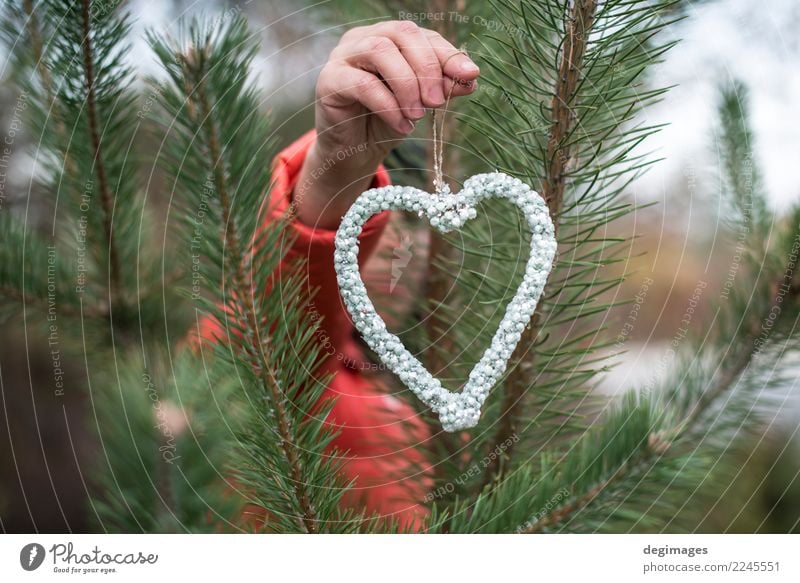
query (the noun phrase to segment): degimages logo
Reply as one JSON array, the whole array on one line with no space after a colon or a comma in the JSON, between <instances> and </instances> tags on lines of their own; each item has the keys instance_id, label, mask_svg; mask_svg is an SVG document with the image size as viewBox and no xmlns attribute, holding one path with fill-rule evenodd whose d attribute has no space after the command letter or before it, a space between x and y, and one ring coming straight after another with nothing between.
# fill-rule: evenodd
<instances>
[{"instance_id":1,"label":"degimages logo","mask_svg":"<svg viewBox=\"0 0 800 583\"><path fill-rule=\"evenodd\" d=\"M45 558L46 552L43 546L37 543L30 543L25 545L20 552L20 563L23 569L27 571L33 571L41 566Z\"/></svg>"}]
</instances>

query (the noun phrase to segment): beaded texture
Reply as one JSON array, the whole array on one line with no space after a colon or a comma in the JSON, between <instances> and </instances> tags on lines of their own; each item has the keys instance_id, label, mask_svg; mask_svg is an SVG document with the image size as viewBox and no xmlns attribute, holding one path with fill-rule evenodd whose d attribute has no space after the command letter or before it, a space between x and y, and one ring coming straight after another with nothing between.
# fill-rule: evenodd
<instances>
[{"instance_id":1,"label":"beaded texture","mask_svg":"<svg viewBox=\"0 0 800 583\"><path fill-rule=\"evenodd\" d=\"M442 191L434 195L410 186L389 186L367 190L359 196L343 218L335 237L334 263L341 296L354 324L367 344L416 396L438 414L444 430L451 432L474 427L479 421L481 408L489 393L507 369L508 361L536 307L552 266L557 246L553 224L544 200L527 185L517 179L502 173L478 174L468 179L459 193L453 195L446 186ZM523 214L531 233L530 253L523 279L516 293L506 308L504 316L489 346L470 374L460 393L449 391L405 347L400 339L389 331L369 298L358 268L358 237L366 221L376 213L392 209L411 211L427 217L432 227L443 233L459 229L469 220L476 217L476 204L491 197L505 198L518 207Z\"/></svg>"}]
</instances>

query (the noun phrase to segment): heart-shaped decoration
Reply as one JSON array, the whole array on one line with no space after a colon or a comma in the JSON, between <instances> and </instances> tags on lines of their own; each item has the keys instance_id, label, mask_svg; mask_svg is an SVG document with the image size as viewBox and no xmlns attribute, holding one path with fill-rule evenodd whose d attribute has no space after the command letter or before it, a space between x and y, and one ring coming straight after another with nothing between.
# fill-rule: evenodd
<instances>
[{"instance_id":1,"label":"heart-shaped decoration","mask_svg":"<svg viewBox=\"0 0 800 583\"><path fill-rule=\"evenodd\" d=\"M557 246L553 224L544 200L527 185L517 179L502 173L490 173L472 176L458 194L452 194L447 189L435 195L409 186L387 186L366 191L359 196L343 218L335 238L335 267L341 296L357 328L368 345L414 394L438 414L445 431L457 431L475 426L479 420L481 407L492 388L504 373L510 357L535 309L552 266ZM476 204L490 197L506 198L522 211L531 233L531 248L523 280L508 306L490 345L471 372L461 393L448 391L405 347L400 339L389 331L370 300L358 268L358 237L366 221L376 213L391 209L411 211L426 216L433 227L444 233L457 229L476 216Z\"/></svg>"}]
</instances>

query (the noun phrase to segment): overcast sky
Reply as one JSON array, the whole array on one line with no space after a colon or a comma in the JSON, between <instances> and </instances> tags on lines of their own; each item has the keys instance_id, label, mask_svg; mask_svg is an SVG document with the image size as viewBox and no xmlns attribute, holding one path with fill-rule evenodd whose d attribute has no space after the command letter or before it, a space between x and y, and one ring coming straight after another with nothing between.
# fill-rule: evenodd
<instances>
[{"instance_id":1,"label":"overcast sky","mask_svg":"<svg viewBox=\"0 0 800 583\"><path fill-rule=\"evenodd\" d=\"M690 9L690 17L672 31L682 41L655 72L655 80L662 85L677 84L664 101L647 112L648 119L654 123L670 123L668 127L650 141L648 148L659 147L658 154L666 158L638 186L638 194L648 198L660 198L668 193L685 164L690 161L701 169L715 166L713 129L719 86L734 79L742 80L750 90L752 122L756 137L756 154L762 168L771 200L780 208L800 198L800 111L800 2L796 0L721 0Z\"/></svg>"}]
</instances>

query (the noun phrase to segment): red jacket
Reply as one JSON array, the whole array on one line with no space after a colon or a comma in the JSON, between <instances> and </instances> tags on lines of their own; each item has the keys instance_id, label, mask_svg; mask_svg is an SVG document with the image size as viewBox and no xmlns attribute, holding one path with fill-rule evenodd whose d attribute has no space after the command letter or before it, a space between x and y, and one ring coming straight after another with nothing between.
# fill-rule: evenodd
<instances>
[{"instance_id":1,"label":"red jacket","mask_svg":"<svg viewBox=\"0 0 800 583\"><path fill-rule=\"evenodd\" d=\"M289 226L297 236L287 255L287 261L300 256L305 258L308 269L308 290L317 289L312 306L312 317L322 317L321 330L317 337L323 345L325 356L322 368L335 374L322 398L336 396L336 402L327 422L337 427L340 433L331 446L348 453L344 469L348 481L355 480L355 486L345 497L344 504L398 519L404 525L417 530L422 528L427 511L421 504L430 487L429 466L424 457L415 447L430 436L427 427L418 417L409 404L389 394L372 378L366 378L358 369L364 355L354 338L355 330L339 296L333 262L335 231L311 227L294 220ZM277 155L273 165L273 186L271 190L269 221L284 216L289 208L292 192L307 151L316 136L312 130ZM360 237L359 261L361 265L374 250L389 219L389 211L373 216L366 224ZM200 323L200 336L207 340L224 339L224 333L215 319L207 318ZM391 184L385 167L379 165L371 187L378 187Z\"/></svg>"}]
</instances>

